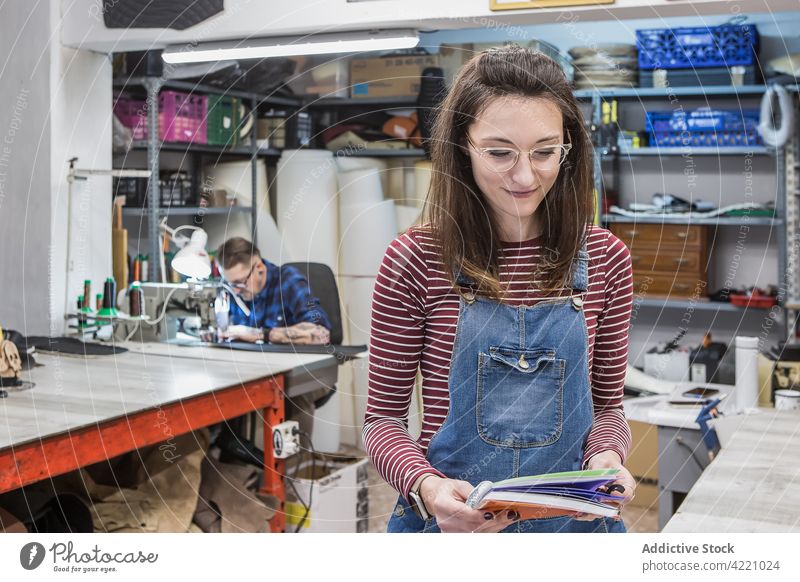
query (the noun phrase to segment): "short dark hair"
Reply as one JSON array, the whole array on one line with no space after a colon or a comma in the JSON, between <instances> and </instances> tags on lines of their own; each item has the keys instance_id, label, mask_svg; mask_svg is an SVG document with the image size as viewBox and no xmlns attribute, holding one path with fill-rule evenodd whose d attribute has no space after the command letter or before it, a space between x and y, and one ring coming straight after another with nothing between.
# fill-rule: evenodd
<instances>
[{"instance_id":1,"label":"short dark hair","mask_svg":"<svg viewBox=\"0 0 800 582\"><path fill-rule=\"evenodd\" d=\"M249 264L253 256L261 256L258 248L250 241L241 237L232 237L223 243L216 251L216 263L226 270L240 264Z\"/></svg>"}]
</instances>

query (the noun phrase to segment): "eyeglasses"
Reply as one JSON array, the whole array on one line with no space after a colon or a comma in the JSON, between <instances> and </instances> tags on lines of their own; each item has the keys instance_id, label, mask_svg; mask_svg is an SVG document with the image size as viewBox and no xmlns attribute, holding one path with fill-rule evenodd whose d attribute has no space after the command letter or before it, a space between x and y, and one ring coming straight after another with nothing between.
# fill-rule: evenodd
<instances>
[{"instance_id":1,"label":"eyeglasses","mask_svg":"<svg viewBox=\"0 0 800 582\"><path fill-rule=\"evenodd\" d=\"M261 261L260 260L253 263L250 270L245 278L235 281L227 281L230 286L235 289L243 289L247 287L247 284L254 271L256 267Z\"/></svg>"},{"instance_id":2,"label":"eyeglasses","mask_svg":"<svg viewBox=\"0 0 800 582\"><path fill-rule=\"evenodd\" d=\"M467 135L467 141L479 154L485 165L491 170L497 173L506 173L515 167L520 157L521 151L514 148L502 147L476 147ZM572 143L550 145L532 149L527 152L530 162L535 169L541 172L551 172L557 170L563 163L572 148Z\"/></svg>"}]
</instances>

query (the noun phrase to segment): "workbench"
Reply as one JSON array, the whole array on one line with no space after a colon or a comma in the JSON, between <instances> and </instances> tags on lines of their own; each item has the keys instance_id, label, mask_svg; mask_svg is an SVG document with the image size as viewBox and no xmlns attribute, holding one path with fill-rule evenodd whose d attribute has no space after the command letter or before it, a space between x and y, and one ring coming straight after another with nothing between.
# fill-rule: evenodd
<instances>
[{"instance_id":1,"label":"workbench","mask_svg":"<svg viewBox=\"0 0 800 582\"><path fill-rule=\"evenodd\" d=\"M800 532L800 447L797 440L800 435L800 412L759 409L759 413L744 415L719 454L703 473L691 489L683 503L662 531L668 533L734 532L739 533L762 532Z\"/></svg>"},{"instance_id":2,"label":"workbench","mask_svg":"<svg viewBox=\"0 0 800 582\"><path fill-rule=\"evenodd\" d=\"M183 347L166 344L130 343L125 345L130 351L122 354L90 357L39 353L34 357L44 366L23 373L23 379L35 383L32 389L20 391L11 390L7 398L0 400L0 493L63 474L127 452L255 411L261 411L264 427L265 474L262 493L274 495L284 502L283 461L274 458L270 427L284 421L284 396L298 394L320 387L318 381L329 386L336 380L336 359L327 355L280 354L244 352L205 347ZM272 531L283 531L286 517L281 509L271 522Z\"/></svg>"}]
</instances>

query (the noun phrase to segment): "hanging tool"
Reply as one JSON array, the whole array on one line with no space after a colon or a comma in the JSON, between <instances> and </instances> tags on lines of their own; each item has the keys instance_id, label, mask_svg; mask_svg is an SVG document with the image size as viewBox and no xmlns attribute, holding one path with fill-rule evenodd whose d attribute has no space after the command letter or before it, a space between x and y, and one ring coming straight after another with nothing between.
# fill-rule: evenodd
<instances>
[{"instance_id":1,"label":"hanging tool","mask_svg":"<svg viewBox=\"0 0 800 582\"><path fill-rule=\"evenodd\" d=\"M723 414L717 407L723 398L717 398L712 400L702 408L696 420L697 423L700 427L701 434L705 445L708 451L708 455L709 461L712 461L720 451L721 447L715 428L708 426L708 421L719 417Z\"/></svg>"}]
</instances>

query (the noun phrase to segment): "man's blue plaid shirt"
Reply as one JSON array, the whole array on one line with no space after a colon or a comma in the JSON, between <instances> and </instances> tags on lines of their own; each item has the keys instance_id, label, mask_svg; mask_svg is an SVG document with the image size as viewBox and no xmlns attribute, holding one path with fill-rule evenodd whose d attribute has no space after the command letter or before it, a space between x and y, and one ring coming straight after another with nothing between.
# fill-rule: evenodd
<instances>
[{"instance_id":1,"label":"man's blue plaid shirt","mask_svg":"<svg viewBox=\"0 0 800 582\"><path fill-rule=\"evenodd\" d=\"M250 317L246 315L234 301L230 301L230 324L245 325L256 328L288 327L301 322L310 322L328 329L332 327L327 314L320 305L319 299L311 295L307 280L297 269L287 266L280 267L262 258L267 268L267 278L265 287L251 301L244 301L251 311Z\"/></svg>"}]
</instances>

